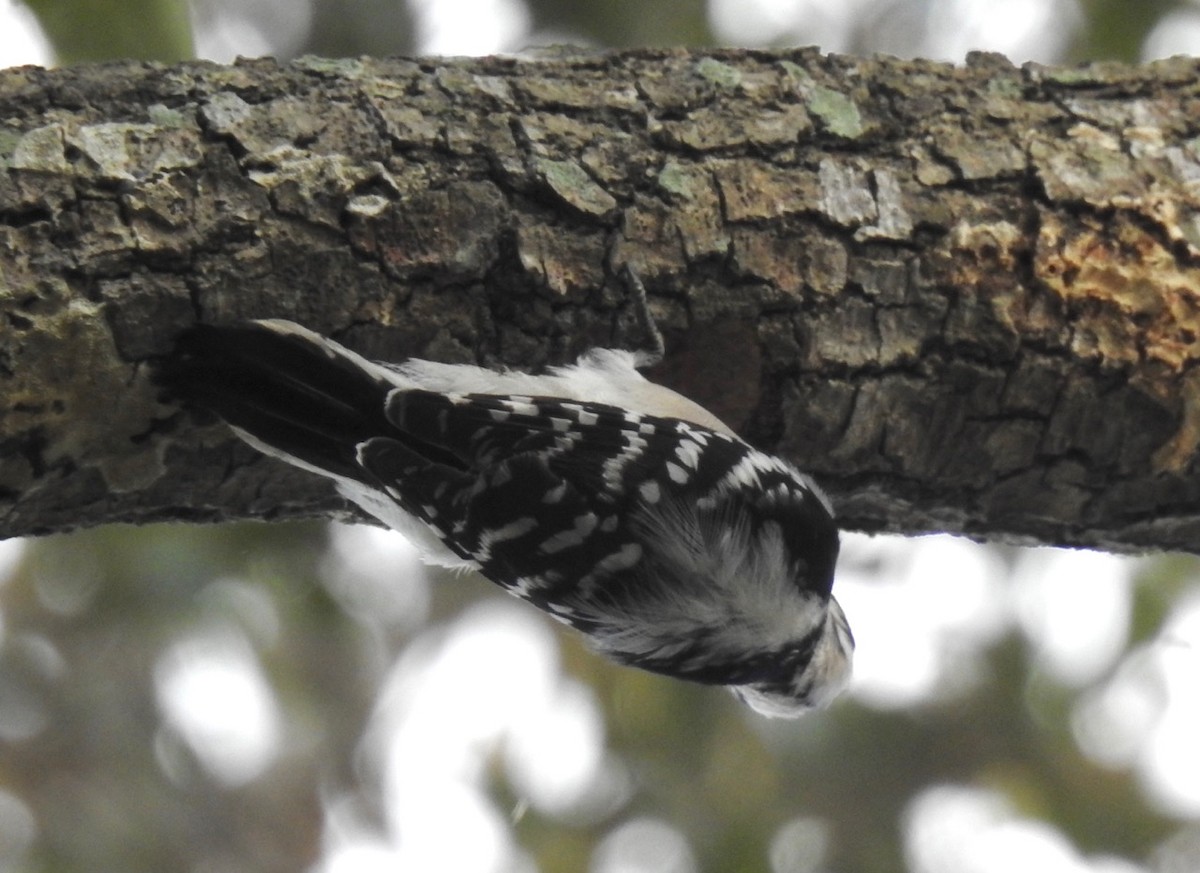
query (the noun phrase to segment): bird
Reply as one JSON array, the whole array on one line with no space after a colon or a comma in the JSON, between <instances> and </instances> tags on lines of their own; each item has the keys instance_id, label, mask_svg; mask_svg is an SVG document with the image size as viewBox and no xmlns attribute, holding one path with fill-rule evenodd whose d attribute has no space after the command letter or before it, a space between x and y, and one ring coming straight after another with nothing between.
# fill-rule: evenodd
<instances>
[{"instance_id":1,"label":"bird","mask_svg":"<svg viewBox=\"0 0 1200 873\"><path fill-rule=\"evenodd\" d=\"M338 492L374 518L408 537L428 564L474 571L583 634L597 652L621 664L692 682L725 687L759 714L792 718L830 703L849 681L854 638L832 590L839 540L830 501L813 480L787 461L753 448L707 409L640 374L645 353L599 348L541 374L415 359L394 363L374 361L292 321L269 319L225 325L198 324L182 332L157 377L172 398L215 412L244 441L269 456L332 480Z\"/></svg>"}]
</instances>

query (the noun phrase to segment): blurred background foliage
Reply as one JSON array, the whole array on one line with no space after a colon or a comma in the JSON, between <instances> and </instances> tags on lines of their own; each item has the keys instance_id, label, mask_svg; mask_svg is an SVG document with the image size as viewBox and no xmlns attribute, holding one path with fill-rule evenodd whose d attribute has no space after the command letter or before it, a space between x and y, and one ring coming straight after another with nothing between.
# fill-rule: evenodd
<instances>
[{"instance_id":1,"label":"blurred background foliage","mask_svg":"<svg viewBox=\"0 0 1200 873\"><path fill-rule=\"evenodd\" d=\"M0 542L0 873L123 871L387 871L631 873L877 871L1180 871L1200 869L1200 574L1192 557L1125 558L983 546L939 537L909 541L848 537L837 589L859 637L858 673L850 694L830 710L786 725L758 719L723 693L610 666L587 653L578 640L476 578L429 575L398 537L372 529L303 525L112 528L29 542ZM1015 60L1145 59L1200 47L1200 7L1186 0L600 0L192 0L0 0L0 63L72 63L118 57L229 60L237 55L483 53L539 44L819 45L832 52L922 55L958 61L968 48L1000 50Z\"/></svg>"}]
</instances>

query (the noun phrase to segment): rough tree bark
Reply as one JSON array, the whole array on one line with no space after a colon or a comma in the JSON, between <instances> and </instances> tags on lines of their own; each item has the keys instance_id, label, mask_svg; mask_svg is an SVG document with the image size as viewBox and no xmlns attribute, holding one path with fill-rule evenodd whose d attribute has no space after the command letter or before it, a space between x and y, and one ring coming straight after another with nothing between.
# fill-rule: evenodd
<instances>
[{"instance_id":1,"label":"rough tree bark","mask_svg":"<svg viewBox=\"0 0 1200 873\"><path fill-rule=\"evenodd\" d=\"M0 72L0 535L40 533L116 521L285 518L339 511L325 484L258 457L217 425L157 400L147 367L187 323L269 316L293 317L371 354L542 366L594 345L641 341L617 271L627 263L645 280L670 353L658 377L709 406L759 446L788 455L827 486L847 527L910 532L934 530L1121 549L1200 547L1200 137L1200 64L1179 59L1146 67L1016 68L998 56L974 55L964 67L889 59L859 60L802 52L657 52L463 60L315 60L165 67L138 64Z\"/></svg>"}]
</instances>

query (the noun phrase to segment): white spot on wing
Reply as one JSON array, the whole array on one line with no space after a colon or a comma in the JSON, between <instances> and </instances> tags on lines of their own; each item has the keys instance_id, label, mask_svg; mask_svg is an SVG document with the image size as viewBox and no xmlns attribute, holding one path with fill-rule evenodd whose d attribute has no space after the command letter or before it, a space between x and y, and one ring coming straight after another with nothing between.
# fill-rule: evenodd
<instances>
[{"instance_id":1,"label":"white spot on wing","mask_svg":"<svg viewBox=\"0 0 1200 873\"><path fill-rule=\"evenodd\" d=\"M512 414L529 417L535 417L539 415L540 411L538 406L526 399L512 398L505 402L505 406L510 410Z\"/></svg>"},{"instance_id":2,"label":"white spot on wing","mask_svg":"<svg viewBox=\"0 0 1200 873\"><path fill-rule=\"evenodd\" d=\"M537 525L536 519L532 517L522 517L498 528L482 531L481 540L491 543L515 539L534 529Z\"/></svg>"},{"instance_id":3,"label":"white spot on wing","mask_svg":"<svg viewBox=\"0 0 1200 873\"><path fill-rule=\"evenodd\" d=\"M757 488L759 484L759 470L765 466L770 469L771 465L761 463L767 458L757 453L749 453L742 458L726 475L723 480L722 485L738 485L749 488Z\"/></svg>"},{"instance_id":4,"label":"white spot on wing","mask_svg":"<svg viewBox=\"0 0 1200 873\"><path fill-rule=\"evenodd\" d=\"M600 572L610 572L628 569L636 564L642 556L642 546L637 543L627 543L617 551L607 556L598 563L594 572L588 576L593 576Z\"/></svg>"},{"instance_id":5,"label":"white spot on wing","mask_svg":"<svg viewBox=\"0 0 1200 873\"><path fill-rule=\"evenodd\" d=\"M526 576L515 578L508 589L516 596L526 599L537 589L544 587L543 578L536 576Z\"/></svg>"},{"instance_id":6,"label":"white spot on wing","mask_svg":"<svg viewBox=\"0 0 1200 873\"><path fill-rule=\"evenodd\" d=\"M639 488L639 492L643 500L648 503L653 504L658 502L661 496L661 491L657 482L650 480L643 483Z\"/></svg>"},{"instance_id":7,"label":"white spot on wing","mask_svg":"<svg viewBox=\"0 0 1200 873\"><path fill-rule=\"evenodd\" d=\"M539 551L544 554L554 554L569 548L582 545L597 525L598 519L593 513L585 513L575 519L573 528L558 533L546 539L539 547Z\"/></svg>"},{"instance_id":8,"label":"white spot on wing","mask_svg":"<svg viewBox=\"0 0 1200 873\"><path fill-rule=\"evenodd\" d=\"M616 488L620 483L622 472L627 465L636 461L643 453L648 444L645 439L637 435L628 433L623 436L627 447L622 451L606 460L602 470L602 477L609 487Z\"/></svg>"},{"instance_id":9,"label":"white spot on wing","mask_svg":"<svg viewBox=\"0 0 1200 873\"><path fill-rule=\"evenodd\" d=\"M537 521L532 517L523 517L498 528L483 531L480 536L480 547L474 556L477 561L484 562L490 557L492 546L497 543L519 538L537 527Z\"/></svg>"},{"instance_id":10,"label":"white spot on wing","mask_svg":"<svg viewBox=\"0 0 1200 873\"><path fill-rule=\"evenodd\" d=\"M632 568L640 561L643 551L642 546L637 543L627 543L616 551L610 554L596 564L592 572L588 573L579 580L578 593L591 597L598 581L611 574Z\"/></svg>"},{"instance_id":11,"label":"white spot on wing","mask_svg":"<svg viewBox=\"0 0 1200 873\"><path fill-rule=\"evenodd\" d=\"M688 467L694 470L697 469L700 455L700 445L692 440L688 439L680 442L676 448L676 456L684 466Z\"/></svg>"}]
</instances>

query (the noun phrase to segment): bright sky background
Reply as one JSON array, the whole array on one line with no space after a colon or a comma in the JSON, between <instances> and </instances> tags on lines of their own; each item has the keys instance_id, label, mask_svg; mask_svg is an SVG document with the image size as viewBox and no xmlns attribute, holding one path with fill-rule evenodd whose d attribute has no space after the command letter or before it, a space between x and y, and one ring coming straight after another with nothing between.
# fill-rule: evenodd
<instances>
[{"instance_id":1,"label":"bright sky background","mask_svg":"<svg viewBox=\"0 0 1200 873\"><path fill-rule=\"evenodd\" d=\"M866 706L889 710L963 692L979 680L984 647L1014 627L1031 642L1044 673L1069 686L1092 687L1073 717L1077 742L1098 763L1135 769L1152 804L1182 819L1200 819L1200 595L1177 606L1162 640L1136 650L1118 664L1128 633L1135 560L1081 552L1028 551L1011 574L991 551L949 536L909 540L847 536L836 590L859 640L851 697ZM595 821L622 808L632 790L624 764L606 747L604 716L589 689L560 671L555 638L542 617L515 602L479 606L447 624L423 629L393 667L384 694L363 739L362 754L382 774L388 820L383 833L357 817L351 803L328 798L325 873L409 870L487 873L533 871L506 822L518 811L496 809L485 790L486 762L496 754L531 809ZM159 761L169 776L179 743L186 744L215 777L232 786L251 780L279 753L283 732L279 707L255 657L255 636L239 624L219 621L191 632L162 654L155 676L164 729ZM1054 827L1019 816L1002 795L971 786L938 785L913 798L906 813L906 847L912 873L1001 873L1021 869L1067 873L1137 873L1141 868L1114 859L1083 857ZM949 0L931 6L937 17L893 22L909 53L959 61L968 49L993 49L1018 60L1054 61L1082 17L1077 0ZM334 594L352 615L393 630L426 614L429 584L399 536L364 528L338 530L328 572ZM876 0L709 0L709 16L718 35L729 44L817 43L829 51L846 50L855 28L880 9ZM424 53L477 54L518 49L528 41L529 14L521 0L410 0ZM302 39L311 20L306 4L291 0L207 1L196 13L198 53L216 61L285 50ZM685 838L666 821L633 817L616 826L595 852L591 873L692 873L697 865ZM0 0L0 66L50 62L50 52L31 15L13 0ZM800 818L782 827L768 850L775 873L819 868L827 834L821 821ZM1144 46L1147 58L1200 50L1200 8L1186 8L1165 18ZM0 790L0 843L17 850L34 837L32 818L19 799ZM22 545L0 541L0 585ZM270 633L270 606L260 604L258 622Z\"/></svg>"}]
</instances>

